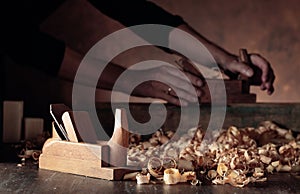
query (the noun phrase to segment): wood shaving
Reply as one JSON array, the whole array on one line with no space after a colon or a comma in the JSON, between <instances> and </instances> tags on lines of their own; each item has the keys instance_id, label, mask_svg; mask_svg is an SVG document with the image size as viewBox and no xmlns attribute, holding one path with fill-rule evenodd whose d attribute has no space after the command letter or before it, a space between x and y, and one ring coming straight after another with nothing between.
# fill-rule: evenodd
<instances>
[{"instance_id":1,"label":"wood shaving","mask_svg":"<svg viewBox=\"0 0 300 194\"><path fill-rule=\"evenodd\" d=\"M178 169L173 168L169 168L169 169L164 170L164 174L163 177L164 183L169 185L172 184L176 184L180 182L181 180L181 174L180 174Z\"/></svg>"},{"instance_id":2,"label":"wood shaving","mask_svg":"<svg viewBox=\"0 0 300 194\"><path fill-rule=\"evenodd\" d=\"M136 175L137 184L148 184L150 181L150 175L148 172L146 175L139 173Z\"/></svg>"},{"instance_id":3,"label":"wood shaving","mask_svg":"<svg viewBox=\"0 0 300 194\"><path fill-rule=\"evenodd\" d=\"M135 146L131 147L128 153L128 161L134 159L142 167L147 166L144 161L149 161L153 156L162 161L164 157L172 158L173 163L177 163L176 167L174 166L163 167L163 161L159 163L162 165L158 172L151 173L148 166L148 170L152 176L160 178L164 176L163 170L172 169L171 171L175 173L175 168L183 172L189 170L198 175L190 181L194 181L198 179L202 181L203 177L208 181L214 184L230 184L236 187L243 187L250 183L257 182L262 182L267 181L266 174L276 172L288 172L300 170L300 135L293 136L292 130L279 127L276 123L269 121L264 121L257 128L249 127L240 129L234 126L229 127L227 130L215 131L210 131L208 135L200 128L192 128L178 138L173 139L174 132L164 133L161 129L157 132L147 141L135 142ZM204 135L212 138L203 140ZM167 174L169 177L174 175ZM217 141L210 141L210 139L215 140ZM163 141L161 139L168 138Z\"/></svg>"}]
</instances>

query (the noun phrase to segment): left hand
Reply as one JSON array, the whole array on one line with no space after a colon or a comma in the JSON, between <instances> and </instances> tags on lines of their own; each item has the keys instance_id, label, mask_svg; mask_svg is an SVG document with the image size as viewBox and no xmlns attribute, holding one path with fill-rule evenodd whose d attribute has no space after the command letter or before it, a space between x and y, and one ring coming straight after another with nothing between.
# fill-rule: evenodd
<instances>
[{"instance_id":1,"label":"left hand","mask_svg":"<svg viewBox=\"0 0 300 194\"><path fill-rule=\"evenodd\" d=\"M246 76L250 78L250 83L253 85L259 85L261 90L266 90L269 95L271 95L274 91L274 87L273 85L275 78L274 72L269 62L259 54L250 54L250 58L253 65L252 67L251 67L244 63L238 62L237 57L234 58L236 59L231 60L231 62L226 65L225 66L225 70L228 70L233 73L239 74L239 73Z\"/></svg>"},{"instance_id":2,"label":"left hand","mask_svg":"<svg viewBox=\"0 0 300 194\"><path fill-rule=\"evenodd\" d=\"M126 81L122 82L123 91L128 92L125 88L132 88L129 86L135 85L136 80L148 80L141 83L136 87L134 89L131 94L137 96L151 97L163 99L172 104L179 106L186 106L190 103L198 102L198 98L201 94L204 83L201 76L195 74L191 68L187 68L187 64L184 65L186 66L182 71L174 67L170 66L161 66L149 69L141 70L127 70L128 75Z\"/></svg>"}]
</instances>

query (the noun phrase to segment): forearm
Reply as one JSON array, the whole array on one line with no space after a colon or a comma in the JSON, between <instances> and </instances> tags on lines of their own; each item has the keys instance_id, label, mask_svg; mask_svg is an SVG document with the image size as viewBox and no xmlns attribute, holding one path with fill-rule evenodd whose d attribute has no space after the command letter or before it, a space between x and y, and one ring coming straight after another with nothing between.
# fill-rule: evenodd
<instances>
[{"instance_id":1,"label":"forearm","mask_svg":"<svg viewBox=\"0 0 300 194\"><path fill-rule=\"evenodd\" d=\"M222 67L236 59L236 57L224 49L220 47L214 43L210 41L204 37L187 24L183 24L178 27L178 28L190 34L202 43L208 50L212 55L218 64ZM189 46L188 42L187 44L181 44L181 45L189 47Z\"/></svg>"},{"instance_id":2,"label":"forearm","mask_svg":"<svg viewBox=\"0 0 300 194\"><path fill-rule=\"evenodd\" d=\"M100 65L98 59L89 59L82 61L83 55L79 53L68 47L66 47L65 50L64 58L61 65L58 76L66 80L73 82L80 64L83 63L87 63L88 68L86 68L84 72L81 72L80 80L75 80L82 84L90 86L94 85L95 80L98 80L97 84L97 88L107 89L111 90L112 89L117 78L121 75L124 70L124 68L114 64L110 63L105 67L103 71L100 75L94 72L99 72L99 68L96 66ZM123 88L116 88L119 90L123 90Z\"/></svg>"}]
</instances>

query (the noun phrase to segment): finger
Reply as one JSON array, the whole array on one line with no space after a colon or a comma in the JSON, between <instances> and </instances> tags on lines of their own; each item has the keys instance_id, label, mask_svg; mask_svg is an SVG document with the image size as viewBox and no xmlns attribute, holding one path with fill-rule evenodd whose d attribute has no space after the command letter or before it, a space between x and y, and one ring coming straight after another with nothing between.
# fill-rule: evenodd
<instances>
[{"instance_id":1,"label":"finger","mask_svg":"<svg viewBox=\"0 0 300 194\"><path fill-rule=\"evenodd\" d=\"M185 73L185 74L190 81L191 81L193 85L197 87L201 87L204 86L204 81L198 77L188 72Z\"/></svg>"},{"instance_id":2,"label":"finger","mask_svg":"<svg viewBox=\"0 0 300 194\"><path fill-rule=\"evenodd\" d=\"M191 84L197 87L202 87L204 85L204 81L203 81L202 77L196 76L195 75L188 72L185 72L185 73L175 68L169 68L165 70L168 71L166 72L173 76L180 79L182 81L190 84L191 85L189 82L193 83Z\"/></svg>"},{"instance_id":3,"label":"finger","mask_svg":"<svg viewBox=\"0 0 300 194\"><path fill-rule=\"evenodd\" d=\"M270 95L273 94L275 89L274 90L274 86L272 85L271 85L267 92L269 96Z\"/></svg>"},{"instance_id":4,"label":"finger","mask_svg":"<svg viewBox=\"0 0 300 194\"><path fill-rule=\"evenodd\" d=\"M275 78L275 77L272 73L270 80L268 82L264 83L261 84L261 90L267 90L268 95L269 95L273 94L275 89L274 90L274 85L273 85Z\"/></svg>"},{"instance_id":5,"label":"finger","mask_svg":"<svg viewBox=\"0 0 300 194\"><path fill-rule=\"evenodd\" d=\"M185 79L179 79L178 77L171 75L170 76L170 80L166 81L166 82L174 88L175 88L179 91L184 91L191 96L200 96L201 94L201 89L198 87L194 87L192 83L189 80ZM184 96L186 96L185 94Z\"/></svg>"},{"instance_id":6,"label":"finger","mask_svg":"<svg viewBox=\"0 0 300 194\"><path fill-rule=\"evenodd\" d=\"M260 89L263 91L267 89L266 85L264 84L266 83L262 83L260 86Z\"/></svg>"},{"instance_id":7,"label":"finger","mask_svg":"<svg viewBox=\"0 0 300 194\"><path fill-rule=\"evenodd\" d=\"M139 96L145 96L163 99L167 101L169 103L179 106L187 106L188 104L188 102L184 99L178 99L176 95L177 94L173 95L168 94L168 90L169 86L161 82L157 81L147 81L140 85L135 88L135 94L137 94Z\"/></svg>"},{"instance_id":8,"label":"finger","mask_svg":"<svg viewBox=\"0 0 300 194\"><path fill-rule=\"evenodd\" d=\"M186 90L187 92L195 90L193 84L189 81L191 80L187 79L184 73L173 68L168 67L168 69L165 69L165 67L161 70L163 70L163 76L161 76L160 80L167 85L174 86L183 90ZM185 77L185 79L183 78L181 77Z\"/></svg>"},{"instance_id":9,"label":"finger","mask_svg":"<svg viewBox=\"0 0 300 194\"><path fill-rule=\"evenodd\" d=\"M188 60L187 59L183 59L182 64L183 64L183 68L186 73L187 77L192 81L193 85L200 87L204 86L205 83L205 79L201 72L195 66L195 65Z\"/></svg>"},{"instance_id":10,"label":"finger","mask_svg":"<svg viewBox=\"0 0 300 194\"><path fill-rule=\"evenodd\" d=\"M160 98L165 100L169 103L173 104L177 106L186 106L188 105L187 101L186 101L182 99L181 100L176 97L172 95L170 95L165 92L161 90L159 91L160 90L156 90L154 93L155 97Z\"/></svg>"},{"instance_id":11,"label":"finger","mask_svg":"<svg viewBox=\"0 0 300 194\"><path fill-rule=\"evenodd\" d=\"M269 82L261 85L261 90L267 90L267 92L270 96L274 91L274 87L273 84L272 84Z\"/></svg>"},{"instance_id":12,"label":"finger","mask_svg":"<svg viewBox=\"0 0 300 194\"><path fill-rule=\"evenodd\" d=\"M175 96L176 96L180 99L183 99L189 102L197 102L198 100L198 96L196 92L194 91L190 92L186 92L186 91L176 87L172 87L175 89L173 90L168 94Z\"/></svg>"},{"instance_id":13,"label":"finger","mask_svg":"<svg viewBox=\"0 0 300 194\"><path fill-rule=\"evenodd\" d=\"M171 87L162 83L157 83L157 84L155 87L160 90L169 95L171 95L180 99L183 99L189 102L197 102L198 100L197 92L195 90L187 92L184 90L175 86L171 86ZM159 84L161 85L159 86L157 85ZM201 96L201 93L200 94Z\"/></svg>"},{"instance_id":14,"label":"finger","mask_svg":"<svg viewBox=\"0 0 300 194\"><path fill-rule=\"evenodd\" d=\"M268 76L266 77L268 77L266 82L262 82L262 84L265 88L269 90L272 86L273 88L274 79L275 81L275 76L273 71L272 68L269 68L268 72Z\"/></svg>"},{"instance_id":15,"label":"finger","mask_svg":"<svg viewBox=\"0 0 300 194\"><path fill-rule=\"evenodd\" d=\"M260 68L262 72L261 79L262 82L267 82L270 78L269 71L270 73L271 68L269 63L266 59L261 56L257 54L252 54L251 53L250 58L253 64L254 65Z\"/></svg>"},{"instance_id":16,"label":"finger","mask_svg":"<svg viewBox=\"0 0 300 194\"><path fill-rule=\"evenodd\" d=\"M228 64L227 68L229 68L227 69L234 73L239 73L245 76L249 77L253 76L254 72L252 68L250 66L243 63L239 62L235 60L235 61L232 62Z\"/></svg>"},{"instance_id":17,"label":"finger","mask_svg":"<svg viewBox=\"0 0 300 194\"><path fill-rule=\"evenodd\" d=\"M266 83L266 86L268 94L270 95L275 92L274 91L274 89L275 91L274 86L273 84L275 80L275 76L272 71L271 76L271 80L270 78L269 82Z\"/></svg>"},{"instance_id":18,"label":"finger","mask_svg":"<svg viewBox=\"0 0 300 194\"><path fill-rule=\"evenodd\" d=\"M199 70L187 59L181 59L180 62L182 64L183 68L183 70L193 74L195 75L203 78L203 76Z\"/></svg>"},{"instance_id":19,"label":"finger","mask_svg":"<svg viewBox=\"0 0 300 194\"><path fill-rule=\"evenodd\" d=\"M166 100L167 102L175 105L180 106L180 102L179 99L172 95L167 94L169 86L167 85L157 81L153 81L152 83L151 81L151 91L152 95L154 98L158 98Z\"/></svg>"}]
</instances>

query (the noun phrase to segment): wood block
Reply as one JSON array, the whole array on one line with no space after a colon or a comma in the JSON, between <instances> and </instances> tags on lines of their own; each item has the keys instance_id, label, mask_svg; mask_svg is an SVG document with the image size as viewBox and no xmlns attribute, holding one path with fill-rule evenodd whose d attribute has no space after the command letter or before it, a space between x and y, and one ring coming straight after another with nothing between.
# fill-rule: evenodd
<instances>
[{"instance_id":1,"label":"wood block","mask_svg":"<svg viewBox=\"0 0 300 194\"><path fill-rule=\"evenodd\" d=\"M238 103L256 103L256 94L236 94L234 95L230 95L226 96L227 104ZM212 101L210 96L204 95L206 96L201 97L201 103L211 103L211 101ZM223 96L224 95L220 96L216 95L215 97L214 95L214 103L215 101L217 105L218 103L218 102Z\"/></svg>"},{"instance_id":2,"label":"wood block","mask_svg":"<svg viewBox=\"0 0 300 194\"><path fill-rule=\"evenodd\" d=\"M54 156L49 157L47 156L40 156L40 161L42 157L42 162L39 162L40 168L43 169L52 170L61 172L68 173L85 176L90 177L99 178L109 180L122 180L125 174L137 171L137 170L129 168L121 167L99 167L98 165L92 164L87 161L78 160L65 158Z\"/></svg>"},{"instance_id":3,"label":"wood block","mask_svg":"<svg viewBox=\"0 0 300 194\"><path fill-rule=\"evenodd\" d=\"M227 102L228 104L233 103L255 103L256 101L256 95L254 94L249 94L250 86L248 82L243 80L224 80L224 84L226 93L224 95L224 90L220 89L223 87L223 80L207 80L207 83L203 89L204 93L200 98L200 102L203 103L209 103L212 101L211 97L213 97L214 102L222 101L224 97L225 96L226 96ZM208 83L210 87L209 89L208 87ZM210 95L213 94L213 96Z\"/></svg>"},{"instance_id":4,"label":"wood block","mask_svg":"<svg viewBox=\"0 0 300 194\"><path fill-rule=\"evenodd\" d=\"M239 94L241 95L227 96L227 104L240 103L256 103L256 94Z\"/></svg>"},{"instance_id":5,"label":"wood block","mask_svg":"<svg viewBox=\"0 0 300 194\"><path fill-rule=\"evenodd\" d=\"M203 90L206 91L212 91L216 92L222 90L220 89L223 85L224 83L226 93L229 94L248 94L250 90L250 86L248 82L243 80L228 80L212 79L208 79L206 80L207 84L204 86ZM209 85L213 88L208 88L208 86Z\"/></svg>"},{"instance_id":6,"label":"wood block","mask_svg":"<svg viewBox=\"0 0 300 194\"><path fill-rule=\"evenodd\" d=\"M226 90L227 94L249 94L250 90L250 86L249 82L248 82L244 80L224 80Z\"/></svg>"},{"instance_id":7,"label":"wood block","mask_svg":"<svg viewBox=\"0 0 300 194\"><path fill-rule=\"evenodd\" d=\"M23 114L23 101L4 101L3 106L3 143L16 143L20 141L21 139L21 133Z\"/></svg>"},{"instance_id":8,"label":"wood block","mask_svg":"<svg viewBox=\"0 0 300 194\"><path fill-rule=\"evenodd\" d=\"M77 143L57 140L52 138L47 140L44 145L39 161L39 168L44 169L87 176L90 177L100 178L110 180L122 180L123 176L129 172L135 171L137 170L129 168L123 167L109 167L109 164L105 161L109 161L109 145L99 145L84 143Z\"/></svg>"},{"instance_id":9,"label":"wood block","mask_svg":"<svg viewBox=\"0 0 300 194\"><path fill-rule=\"evenodd\" d=\"M109 161L109 146L107 146L104 141L102 145L83 143L77 143L65 141L61 141L56 139L50 138L45 143L43 147L42 153L48 156L48 157L52 156L56 156L71 159L81 160L88 161L92 163L97 163L100 167L104 167L109 165L104 161Z\"/></svg>"},{"instance_id":10,"label":"wood block","mask_svg":"<svg viewBox=\"0 0 300 194\"><path fill-rule=\"evenodd\" d=\"M24 126L25 132L25 139L29 139L36 138L37 136L42 134L44 127L44 120L41 118L26 118L25 117L24 122L25 128Z\"/></svg>"}]
</instances>

